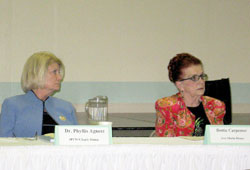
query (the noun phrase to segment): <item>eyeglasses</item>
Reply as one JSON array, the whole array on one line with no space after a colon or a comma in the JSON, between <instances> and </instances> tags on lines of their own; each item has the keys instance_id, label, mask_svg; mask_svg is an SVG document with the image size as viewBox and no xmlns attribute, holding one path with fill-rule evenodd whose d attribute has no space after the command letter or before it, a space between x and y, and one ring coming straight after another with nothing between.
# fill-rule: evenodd
<instances>
[{"instance_id":1,"label":"eyeglasses","mask_svg":"<svg viewBox=\"0 0 250 170\"><path fill-rule=\"evenodd\" d=\"M206 81L208 79L208 75L203 73L204 74L198 75L194 75L191 77L184 79L179 80L179 81L192 80L194 82L196 82L200 80L201 77L201 79Z\"/></svg>"}]
</instances>

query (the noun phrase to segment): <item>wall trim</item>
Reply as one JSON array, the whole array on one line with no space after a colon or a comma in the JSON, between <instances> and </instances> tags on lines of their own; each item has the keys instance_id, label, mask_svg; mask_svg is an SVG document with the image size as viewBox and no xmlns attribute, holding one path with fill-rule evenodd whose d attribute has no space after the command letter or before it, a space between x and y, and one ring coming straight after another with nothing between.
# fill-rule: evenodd
<instances>
[{"instance_id":1,"label":"wall trim","mask_svg":"<svg viewBox=\"0 0 250 170\"><path fill-rule=\"evenodd\" d=\"M109 103L109 105L108 112L111 113L155 113L154 104L155 103ZM250 115L250 102L248 105L248 103L246 104L233 104L232 106L232 110L233 114L238 114L238 113L242 114L242 113ZM85 104L73 104L76 110L76 112L85 112ZM2 105L3 104L0 104L0 108ZM1 112L1 107L0 110Z\"/></svg>"},{"instance_id":2,"label":"wall trim","mask_svg":"<svg viewBox=\"0 0 250 170\"><path fill-rule=\"evenodd\" d=\"M109 110L108 108L109 113L154 113L155 111L154 107L154 103L110 103L109 106ZM232 112L233 114L242 113L250 114L250 104L232 104ZM83 104L74 104L75 107L77 112L85 112L85 105Z\"/></svg>"}]
</instances>

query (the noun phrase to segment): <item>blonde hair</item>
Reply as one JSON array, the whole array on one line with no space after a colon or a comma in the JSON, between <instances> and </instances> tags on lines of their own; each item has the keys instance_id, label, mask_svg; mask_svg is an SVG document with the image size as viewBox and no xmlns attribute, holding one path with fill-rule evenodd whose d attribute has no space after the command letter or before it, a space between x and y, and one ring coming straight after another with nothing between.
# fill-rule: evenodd
<instances>
[{"instance_id":1,"label":"blonde hair","mask_svg":"<svg viewBox=\"0 0 250 170\"><path fill-rule=\"evenodd\" d=\"M21 86L23 90L25 93L33 89L43 88L44 86L45 80L45 76L48 70L48 67L52 64L56 63L59 65L60 71L62 78L64 77L65 69L63 64L61 60L54 55L54 54L50 52L42 51L43 52L38 52L29 57L24 66L21 79Z\"/></svg>"}]
</instances>

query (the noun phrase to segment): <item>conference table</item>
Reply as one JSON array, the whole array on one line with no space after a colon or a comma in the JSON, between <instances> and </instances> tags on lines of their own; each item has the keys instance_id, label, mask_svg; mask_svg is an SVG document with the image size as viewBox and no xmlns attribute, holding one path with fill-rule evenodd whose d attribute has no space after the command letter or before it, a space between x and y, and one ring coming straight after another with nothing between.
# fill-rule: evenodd
<instances>
[{"instance_id":1,"label":"conference table","mask_svg":"<svg viewBox=\"0 0 250 170\"><path fill-rule=\"evenodd\" d=\"M156 116L155 118L155 113L109 113L108 120L110 122L112 122L112 133L113 137L149 137L151 134L155 129L155 122ZM78 121L79 125L85 125L89 124L87 114L84 112L77 112L76 114Z\"/></svg>"},{"instance_id":2,"label":"conference table","mask_svg":"<svg viewBox=\"0 0 250 170\"><path fill-rule=\"evenodd\" d=\"M19 170L23 169L28 170L155 170L227 170L243 170L250 169L250 145L239 146L233 145L203 145L203 137L174 137L170 138L150 137L112 137L113 144L107 145L63 146L54 145L53 142L42 137L36 138L0 138L0 170Z\"/></svg>"},{"instance_id":3,"label":"conference table","mask_svg":"<svg viewBox=\"0 0 250 170\"><path fill-rule=\"evenodd\" d=\"M108 120L108 121L112 122L113 136L116 137L149 137L155 129L155 125L156 115L155 113L109 113ZM250 125L250 113L246 114L236 113L232 115L232 125ZM77 112L76 114L78 121L79 124L84 125L88 124L88 118L86 113L84 112Z\"/></svg>"},{"instance_id":4,"label":"conference table","mask_svg":"<svg viewBox=\"0 0 250 170\"><path fill-rule=\"evenodd\" d=\"M68 170L154 170L209 170L250 170L250 145L207 145L203 144L204 137L149 137L154 129L155 114L135 114L129 113L127 114L110 114L109 119L112 123L113 128L112 135L113 133L112 144L108 145L92 145L70 146L58 146L43 136L36 138L0 138L0 169L3 170ZM87 118L85 113L77 113L78 122L83 125L87 124ZM238 121L233 120L233 124L237 124L249 122L249 117L242 117L242 120Z\"/></svg>"}]
</instances>

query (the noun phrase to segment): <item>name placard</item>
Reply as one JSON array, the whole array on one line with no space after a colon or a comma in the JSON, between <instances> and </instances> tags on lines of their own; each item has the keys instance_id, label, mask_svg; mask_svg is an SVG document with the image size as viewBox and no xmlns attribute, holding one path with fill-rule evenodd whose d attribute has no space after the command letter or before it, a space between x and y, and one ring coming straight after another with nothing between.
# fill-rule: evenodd
<instances>
[{"instance_id":1,"label":"name placard","mask_svg":"<svg viewBox=\"0 0 250 170\"><path fill-rule=\"evenodd\" d=\"M204 144L217 144L215 145L221 144L226 145L224 144L231 145L250 145L250 126L248 125L206 125L205 135Z\"/></svg>"},{"instance_id":2,"label":"name placard","mask_svg":"<svg viewBox=\"0 0 250 170\"><path fill-rule=\"evenodd\" d=\"M55 145L103 145L112 144L112 129L111 125L56 125L55 128Z\"/></svg>"}]
</instances>

